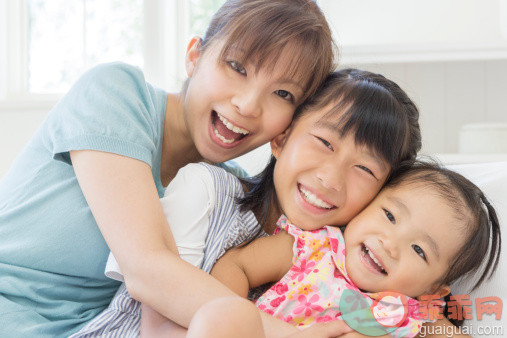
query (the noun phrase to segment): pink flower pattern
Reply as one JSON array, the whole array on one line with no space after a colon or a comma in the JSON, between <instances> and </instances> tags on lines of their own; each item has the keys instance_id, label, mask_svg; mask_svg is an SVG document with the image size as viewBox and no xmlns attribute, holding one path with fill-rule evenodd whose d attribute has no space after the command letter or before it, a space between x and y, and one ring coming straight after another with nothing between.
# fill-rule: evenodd
<instances>
[{"instance_id":1,"label":"pink flower pattern","mask_svg":"<svg viewBox=\"0 0 507 338\"><path fill-rule=\"evenodd\" d=\"M275 292L280 295L285 293L288 292L288 286L286 284L282 283L278 283L273 287L275 288Z\"/></svg>"},{"instance_id":2,"label":"pink flower pattern","mask_svg":"<svg viewBox=\"0 0 507 338\"><path fill-rule=\"evenodd\" d=\"M295 237L293 265L287 274L258 299L256 303L258 308L287 322L302 328L317 323L341 319L341 313L338 306L342 292L347 289L359 291L357 287L351 283L345 268L345 246L343 236L339 228L327 226L321 229L310 231L304 231L289 223L286 217L282 215L277 223L279 228L284 230ZM417 332L423 321L416 310L411 310L408 314L404 325L391 334L395 337L413 337ZM378 298L377 294L363 293L364 296L371 306L374 298ZM311 284L311 290L305 296L300 283ZM418 309L418 300L409 298L410 309ZM322 244L322 246L310 248L309 243L318 239ZM293 297L288 297L289 293L293 293ZM329 291L323 294L322 290Z\"/></svg>"},{"instance_id":3,"label":"pink flower pattern","mask_svg":"<svg viewBox=\"0 0 507 338\"><path fill-rule=\"evenodd\" d=\"M278 307L281 303L283 301L287 298L286 297L285 295L277 298L276 298L270 302L270 306L274 308Z\"/></svg>"},{"instance_id":4,"label":"pink flower pattern","mask_svg":"<svg viewBox=\"0 0 507 338\"><path fill-rule=\"evenodd\" d=\"M317 311L319 313L323 311L324 309L319 305L314 303L317 303L319 299L319 295L318 294L314 294L310 299L307 299L305 295L300 295L298 298L299 306L296 307L293 312L295 314L299 314L303 312L304 312L305 316L308 317L312 314L313 311Z\"/></svg>"},{"instance_id":5,"label":"pink flower pattern","mask_svg":"<svg viewBox=\"0 0 507 338\"><path fill-rule=\"evenodd\" d=\"M312 261L313 262L308 262L308 260L306 259L302 259L299 265L292 265L294 266L290 269L294 271L294 278L298 280L300 283L305 277L305 275L309 274L316 265L316 263Z\"/></svg>"}]
</instances>

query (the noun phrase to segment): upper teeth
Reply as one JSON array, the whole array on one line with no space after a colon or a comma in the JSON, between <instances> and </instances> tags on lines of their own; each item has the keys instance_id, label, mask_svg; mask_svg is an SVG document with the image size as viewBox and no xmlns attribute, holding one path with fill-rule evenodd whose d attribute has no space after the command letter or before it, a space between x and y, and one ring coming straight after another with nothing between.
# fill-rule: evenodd
<instances>
[{"instance_id":1,"label":"upper teeth","mask_svg":"<svg viewBox=\"0 0 507 338\"><path fill-rule=\"evenodd\" d=\"M322 208L329 209L333 207L333 206L329 204L322 200L312 193L301 186L300 190L302 193L305 200L309 203L315 206Z\"/></svg>"},{"instance_id":2,"label":"upper teeth","mask_svg":"<svg viewBox=\"0 0 507 338\"><path fill-rule=\"evenodd\" d=\"M244 135L246 135L250 132L249 131L242 128L238 127L234 125L230 122L224 117L218 114L217 114L219 118L228 129L231 130L236 133L240 133Z\"/></svg>"},{"instance_id":3,"label":"upper teeth","mask_svg":"<svg viewBox=\"0 0 507 338\"><path fill-rule=\"evenodd\" d=\"M381 265L380 263L369 249L369 248L365 246L365 249L367 253L371 258L379 267L382 271L385 271Z\"/></svg>"}]
</instances>

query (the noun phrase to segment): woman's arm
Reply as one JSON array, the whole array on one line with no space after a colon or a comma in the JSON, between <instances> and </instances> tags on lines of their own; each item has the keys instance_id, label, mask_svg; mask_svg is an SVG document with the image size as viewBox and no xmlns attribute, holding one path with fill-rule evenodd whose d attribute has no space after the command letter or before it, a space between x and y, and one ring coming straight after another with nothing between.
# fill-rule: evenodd
<instances>
[{"instance_id":1,"label":"woman's arm","mask_svg":"<svg viewBox=\"0 0 507 338\"><path fill-rule=\"evenodd\" d=\"M272 281L277 281L287 272L292 264L292 250L293 238L285 232L279 233L281 234L260 238L245 246L231 249L219 259L212 269L211 274L220 281L242 297L246 298L249 288L254 287ZM177 334L185 334L186 329L182 331L180 326L162 316L144 303L142 307L141 330L141 336L147 337L170 336Z\"/></svg>"},{"instance_id":2,"label":"woman's arm","mask_svg":"<svg viewBox=\"0 0 507 338\"><path fill-rule=\"evenodd\" d=\"M153 180L151 169L146 163L128 157L97 151L84 150L70 152L72 163L80 186L100 229L109 247L114 254L123 272L127 288L132 297L148 305L163 315L186 327L195 313L201 305L215 298L234 295L228 288L206 273L179 258L172 234L163 212ZM267 332L294 332L294 328L288 324L267 315L261 314Z\"/></svg>"},{"instance_id":3,"label":"woman's arm","mask_svg":"<svg viewBox=\"0 0 507 338\"><path fill-rule=\"evenodd\" d=\"M280 280L288 271L292 265L293 254L292 249L294 238L283 230L280 234L259 238L244 246L231 249L218 260L211 271L211 275L242 297L247 297L249 289L263 284L269 282L274 282Z\"/></svg>"},{"instance_id":4,"label":"woman's arm","mask_svg":"<svg viewBox=\"0 0 507 338\"><path fill-rule=\"evenodd\" d=\"M140 336L143 337L155 338L160 337L169 337L176 338L180 337L182 338L186 337L187 329L182 327L179 325L168 319L149 307L148 305L142 303L141 308L141 319Z\"/></svg>"}]
</instances>

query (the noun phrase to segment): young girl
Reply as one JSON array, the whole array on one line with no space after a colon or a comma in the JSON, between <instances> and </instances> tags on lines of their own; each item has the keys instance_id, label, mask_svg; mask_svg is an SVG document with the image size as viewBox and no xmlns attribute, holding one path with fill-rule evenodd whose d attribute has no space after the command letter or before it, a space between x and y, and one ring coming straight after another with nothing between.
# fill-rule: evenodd
<instances>
[{"instance_id":1,"label":"young girl","mask_svg":"<svg viewBox=\"0 0 507 338\"><path fill-rule=\"evenodd\" d=\"M305 204L293 205L282 202L293 199L293 195L287 191L276 189L279 204L286 206L278 223L280 234L256 240L248 245L228 251L215 265L211 274L245 297L249 288L271 281L279 281L256 301L257 307L276 317L300 327L348 317L347 323L357 330L371 336L374 331L381 329L395 337L411 337L417 335L422 323L427 319L419 310L424 305L431 314L431 305L421 304L416 300L425 295L446 296L450 290L449 285L457 279L479 271L474 289L496 270L501 245L500 230L495 211L479 188L459 174L432 164L419 163L396 176L365 209L350 221L342 234L339 228L322 225L319 219L309 224L303 216ZM232 300L233 308L228 307L228 300L219 302L220 308L206 306L189 327L189 337L199 336L207 328L211 333L207 337L227 337L239 326L243 332L256 332L252 337L259 337L262 331L255 327L255 317L224 316L224 312L245 310ZM373 313L378 323L372 327L366 327L368 315ZM302 190L300 197L307 204L317 204ZM397 298L406 300L397 307L390 303ZM383 299L388 299L384 306L376 302ZM353 317L358 317L362 322L352 322ZM221 318L221 325L216 325L216 318ZM393 327L386 330L380 323ZM367 304L358 310L360 302ZM338 216L334 224L341 224ZM411 298L404 299L398 292ZM280 159L285 150L281 147ZM277 178L275 169L275 187Z\"/></svg>"},{"instance_id":2,"label":"young girl","mask_svg":"<svg viewBox=\"0 0 507 338\"><path fill-rule=\"evenodd\" d=\"M202 269L209 271L217 258L230 248L252 238L255 229L264 234L256 220L261 220L264 232L271 234L282 210L291 206L301 206L302 212L298 215L304 223L311 220L327 224L332 220L338 220L340 224L345 224L366 205L378 192L392 171L397 169L403 162L412 163L421 144L417 108L397 85L380 75L358 70L348 69L330 75L316 97L296 111L294 121L290 128L271 142L275 156L262 175L247 182L248 190L240 205L236 199L243 197L244 188L237 179L220 169L203 164L189 166L182 169L167 191L186 190L180 207L180 218L191 220L197 226L178 231L177 243L186 251L192 242L183 232L204 234L200 241L206 247ZM167 336L167 322L148 307L143 306L142 333L145 337ZM130 307L127 296L114 299L110 307L124 311ZM293 198L284 199L284 205L279 205L277 197L282 190ZM249 224L252 230L250 234L238 231L238 224ZM109 327L114 328L132 322L130 317L126 321L111 323ZM284 152L278 157L282 143ZM210 248L210 241L218 245ZM177 226L178 222L169 222Z\"/></svg>"},{"instance_id":3,"label":"young girl","mask_svg":"<svg viewBox=\"0 0 507 338\"><path fill-rule=\"evenodd\" d=\"M55 107L0 184L0 336L48 337L67 336L75 332L107 307L120 284L104 276L103 271L110 250L114 253L122 270L130 294L181 324L187 325L196 309L207 300L231 294L229 290L203 272L180 259L159 199L179 168L196 161L222 162L247 152L268 141L288 127L297 105L313 94L332 68L333 52L330 30L319 8L312 0L230 0L222 6L211 21L205 37L191 39L186 54L186 69L189 77L181 93L169 94L148 84L139 69L119 63L98 66L84 75ZM286 325L273 320L274 325Z\"/></svg>"}]
</instances>

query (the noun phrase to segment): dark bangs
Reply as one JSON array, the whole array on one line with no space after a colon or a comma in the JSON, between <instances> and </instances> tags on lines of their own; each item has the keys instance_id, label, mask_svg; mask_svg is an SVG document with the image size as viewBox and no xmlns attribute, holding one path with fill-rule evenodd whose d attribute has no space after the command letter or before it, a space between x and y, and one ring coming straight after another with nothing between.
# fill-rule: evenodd
<instances>
[{"instance_id":1,"label":"dark bangs","mask_svg":"<svg viewBox=\"0 0 507 338\"><path fill-rule=\"evenodd\" d=\"M331 121L336 120L336 125L342 137L354 132L356 143L369 148L378 156L386 160L391 167L391 171L397 170L403 162L415 160L416 155L421 146L421 140L418 122L418 111L416 107L404 92L393 82L378 74L352 69L346 69L332 74L327 79L318 98L308 104L305 110L312 111L322 109L333 103L333 106L323 118Z\"/></svg>"},{"instance_id":2,"label":"dark bangs","mask_svg":"<svg viewBox=\"0 0 507 338\"><path fill-rule=\"evenodd\" d=\"M400 108L396 101L387 92L377 85L370 83L359 83L352 87L344 88L343 93L343 97L325 116L326 119L337 119L337 123L341 136L345 136L351 133L355 134L355 140L358 145L366 146L373 151L378 156L386 160L393 169L398 167L400 160L406 156L403 152L407 136L407 121L401 113Z\"/></svg>"},{"instance_id":3,"label":"dark bangs","mask_svg":"<svg viewBox=\"0 0 507 338\"><path fill-rule=\"evenodd\" d=\"M255 66L257 71L263 67L273 70L277 62L283 61L287 68L283 70L286 77L295 80L303 86L304 96L301 101L314 94L321 83L332 69L334 56L333 44L330 30L321 11L313 1L307 0L279 0L275 1L259 0L228 1L220 8L211 21L203 42L204 49L213 41L224 38L224 44L220 53L220 60L233 56L240 62L244 64L251 61Z\"/></svg>"}]
</instances>

